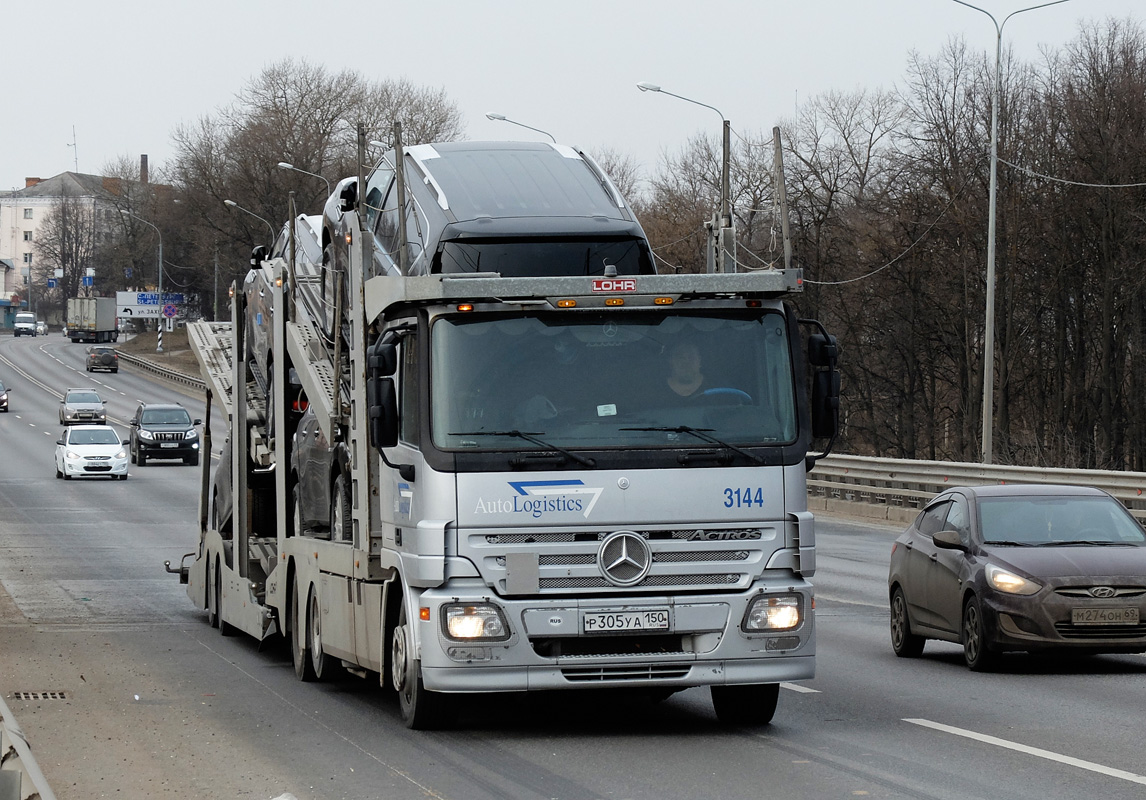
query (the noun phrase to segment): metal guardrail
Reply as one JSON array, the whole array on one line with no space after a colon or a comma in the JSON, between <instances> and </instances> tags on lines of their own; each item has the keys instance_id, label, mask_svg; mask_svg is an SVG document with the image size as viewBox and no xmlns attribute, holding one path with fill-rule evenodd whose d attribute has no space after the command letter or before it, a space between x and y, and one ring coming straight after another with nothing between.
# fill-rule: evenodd
<instances>
[{"instance_id":1,"label":"metal guardrail","mask_svg":"<svg viewBox=\"0 0 1146 800\"><path fill-rule=\"evenodd\" d=\"M843 512L896 522L907 522L913 519L926 502L942 491L953 486L1019 483L1083 485L1105 490L1122 502L1138 520L1146 522L1146 473L1103 470L1091 470L993 465L832 455L818 461L808 480L810 505L821 510Z\"/></svg>"},{"instance_id":2,"label":"metal guardrail","mask_svg":"<svg viewBox=\"0 0 1146 800\"><path fill-rule=\"evenodd\" d=\"M155 361L118 350L118 356L122 360L158 375L168 380L202 389L206 388L205 382L201 379L164 366Z\"/></svg>"},{"instance_id":3,"label":"metal guardrail","mask_svg":"<svg viewBox=\"0 0 1146 800\"><path fill-rule=\"evenodd\" d=\"M0 800L55 800L55 796L32 755L31 749L5 702L0 697Z\"/></svg>"}]
</instances>

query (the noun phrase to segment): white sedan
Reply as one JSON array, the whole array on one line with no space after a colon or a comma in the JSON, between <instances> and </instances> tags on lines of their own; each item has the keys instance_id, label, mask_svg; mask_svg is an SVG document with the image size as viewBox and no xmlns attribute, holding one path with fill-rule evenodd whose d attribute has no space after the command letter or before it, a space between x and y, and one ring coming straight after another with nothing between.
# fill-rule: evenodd
<instances>
[{"instance_id":1,"label":"white sedan","mask_svg":"<svg viewBox=\"0 0 1146 800\"><path fill-rule=\"evenodd\" d=\"M122 441L115 429L106 425L79 425L66 428L57 443L55 455L56 478L70 479L77 476L108 476L126 481L128 475L128 461L127 442Z\"/></svg>"}]
</instances>

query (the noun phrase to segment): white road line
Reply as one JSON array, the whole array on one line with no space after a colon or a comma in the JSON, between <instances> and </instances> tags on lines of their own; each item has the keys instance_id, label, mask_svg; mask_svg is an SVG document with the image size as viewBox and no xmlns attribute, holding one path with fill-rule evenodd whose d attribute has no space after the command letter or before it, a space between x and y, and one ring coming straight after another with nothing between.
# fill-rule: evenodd
<instances>
[{"instance_id":1,"label":"white road line","mask_svg":"<svg viewBox=\"0 0 1146 800\"><path fill-rule=\"evenodd\" d=\"M1071 757L987 735L922 719L903 719L904 722L925 727L1042 758L1138 784L1146 785L1146 776Z\"/></svg>"},{"instance_id":2,"label":"white road line","mask_svg":"<svg viewBox=\"0 0 1146 800\"><path fill-rule=\"evenodd\" d=\"M787 682L783 682L779 684L782 688L801 693L821 693L820 690L813 689L802 685Z\"/></svg>"}]
</instances>

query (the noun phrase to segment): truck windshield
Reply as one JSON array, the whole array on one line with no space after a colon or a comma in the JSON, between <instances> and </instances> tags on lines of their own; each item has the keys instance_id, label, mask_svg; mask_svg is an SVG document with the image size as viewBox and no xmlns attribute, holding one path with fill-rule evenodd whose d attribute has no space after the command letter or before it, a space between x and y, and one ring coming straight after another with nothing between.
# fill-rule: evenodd
<instances>
[{"instance_id":1,"label":"truck windshield","mask_svg":"<svg viewBox=\"0 0 1146 800\"><path fill-rule=\"evenodd\" d=\"M435 445L444 450L535 449L520 433L542 438L551 446L574 449L685 447L711 448L710 439L740 446L790 445L798 436L792 361L785 318L777 312L762 311L655 314L544 313L523 317L447 317L433 324L431 356L432 432Z\"/></svg>"}]
</instances>

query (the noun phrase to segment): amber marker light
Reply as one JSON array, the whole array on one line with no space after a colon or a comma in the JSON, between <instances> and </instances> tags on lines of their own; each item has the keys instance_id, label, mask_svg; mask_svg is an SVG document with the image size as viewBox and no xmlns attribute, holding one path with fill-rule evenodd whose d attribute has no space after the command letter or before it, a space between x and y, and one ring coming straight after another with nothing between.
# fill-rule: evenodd
<instances>
[{"instance_id":1,"label":"amber marker light","mask_svg":"<svg viewBox=\"0 0 1146 800\"><path fill-rule=\"evenodd\" d=\"M348 233L345 234L345 241L348 245L352 243L352 234L348 232Z\"/></svg>"},{"instance_id":2,"label":"amber marker light","mask_svg":"<svg viewBox=\"0 0 1146 800\"><path fill-rule=\"evenodd\" d=\"M457 311L462 312L473 312L474 308L473 304L467 303L462 303L464 304L459 304L456 308Z\"/></svg>"},{"instance_id":3,"label":"amber marker light","mask_svg":"<svg viewBox=\"0 0 1146 800\"><path fill-rule=\"evenodd\" d=\"M615 307L624 305L624 298L606 298L605 303L606 306L611 306Z\"/></svg>"},{"instance_id":4,"label":"amber marker light","mask_svg":"<svg viewBox=\"0 0 1146 800\"><path fill-rule=\"evenodd\" d=\"M419 619L422 621L429 621L431 618L430 613L430 609L427 607L421 607L419 610Z\"/></svg>"},{"instance_id":5,"label":"amber marker light","mask_svg":"<svg viewBox=\"0 0 1146 800\"><path fill-rule=\"evenodd\" d=\"M564 299L562 300L558 300L556 304L558 308L572 308L576 307L577 303L575 300L569 299Z\"/></svg>"},{"instance_id":6,"label":"amber marker light","mask_svg":"<svg viewBox=\"0 0 1146 800\"><path fill-rule=\"evenodd\" d=\"M763 305L760 300L746 300L745 303L746 307L751 308L759 308Z\"/></svg>"},{"instance_id":7,"label":"amber marker light","mask_svg":"<svg viewBox=\"0 0 1146 800\"><path fill-rule=\"evenodd\" d=\"M670 297L656 297L653 301L654 305L671 305L674 303L674 299Z\"/></svg>"}]
</instances>

